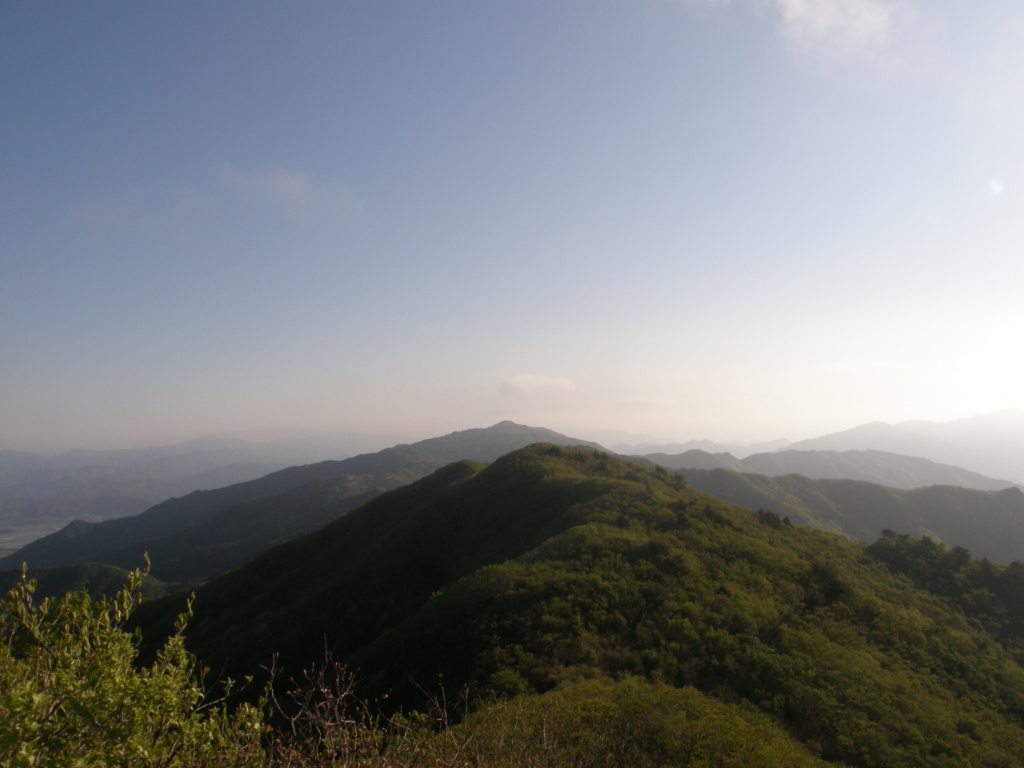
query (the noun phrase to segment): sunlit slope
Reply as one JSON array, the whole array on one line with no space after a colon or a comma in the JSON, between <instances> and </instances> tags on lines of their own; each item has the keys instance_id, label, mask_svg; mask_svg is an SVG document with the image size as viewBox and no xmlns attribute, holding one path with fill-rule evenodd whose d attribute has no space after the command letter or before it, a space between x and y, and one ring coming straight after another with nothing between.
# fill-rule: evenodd
<instances>
[{"instance_id":1,"label":"sunlit slope","mask_svg":"<svg viewBox=\"0 0 1024 768\"><path fill-rule=\"evenodd\" d=\"M922 550L909 538L872 548L820 531L787 524L775 515L737 508L689 488L666 471L650 470L590 450L533 445L486 466L463 461L377 499L309 537L282 546L199 589L189 636L204 663L237 676L255 672L276 652L286 669L296 671L321 658L326 647L358 669L368 691L389 694L391 703L416 704L440 676L451 691L467 686L479 695L530 696L588 679L639 677L673 688L692 686L726 705L760 711L817 755L857 766L1019 765L1024 751L1024 675L1017 661L1021 644L1016 622L1019 574L928 543ZM150 630L175 612L174 601L153 603L141 615Z\"/></svg>"}]
</instances>

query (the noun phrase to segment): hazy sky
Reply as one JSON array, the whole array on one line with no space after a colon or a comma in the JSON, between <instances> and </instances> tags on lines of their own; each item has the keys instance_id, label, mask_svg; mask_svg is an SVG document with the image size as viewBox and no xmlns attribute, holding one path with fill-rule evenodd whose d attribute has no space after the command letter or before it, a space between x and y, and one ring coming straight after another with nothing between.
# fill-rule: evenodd
<instances>
[{"instance_id":1,"label":"hazy sky","mask_svg":"<svg viewBox=\"0 0 1024 768\"><path fill-rule=\"evenodd\" d=\"M421 437L509 419L586 436L586 428L622 429L672 439L799 439L873 420L948 419L1024 404L1024 8L1020 0L381 0L334 2L40 2L0 3L0 448L113 447L170 442L208 434L267 436L294 430L378 430Z\"/></svg>"}]
</instances>

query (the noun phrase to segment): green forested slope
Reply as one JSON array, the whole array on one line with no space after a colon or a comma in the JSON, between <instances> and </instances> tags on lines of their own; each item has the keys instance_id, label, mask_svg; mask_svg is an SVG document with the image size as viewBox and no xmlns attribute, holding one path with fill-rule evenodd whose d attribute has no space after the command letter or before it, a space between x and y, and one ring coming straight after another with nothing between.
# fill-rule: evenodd
<instances>
[{"instance_id":1,"label":"green forested slope","mask_svg":"<svg viewBox=\"0 0 1024 768\"><path fill-rule=\"evenodd\" d=\"M903 490L855 480L815 480L800 475L768 476L719 470L683 470L682 474L692 487L741 506L769 509L796 522L842 533L866 541L874 541L887 529L916 536L926 535L952 546L966 547L971 553L1004 563L1024 559L1024 495L1019 488L985 491L949 486L933 486Z\"/></svg>"},{"instance_id":2,"label":"green forested slope","mask_svg":"<svg viewBox=\"0 0 1024 768\"><path fill-rule=\"evenodd\" d=\"M743 721L741 742L765 723L784 739L787 749L854 766L1015 766L1024 754L1024 687L1014 569L971 561L964 552L893 536L872 548L820 531L787 524L775 514L739 509L686 487L668 472L645 469L593 451L534 445L484 466L462 462L375 500L310 537L284 545L199 589L189 638L205 663L236 675L254 672L277 651L286 670L297 671L322 657L325 646L357 669L365 691L388 695L390 704L419 705L440 674L449 690L470 689L481 703L490 695L511 697L529 711L558 700L557 710L607 708L618 693L611 681L645 680L654 700L690 695ZM139 617L149 636L176 610L174 601L144 605Z\"/></svg>"},{"instance_id":3,"label":"green forested slope","mask_svg":"<svg viewBox=\"0 0 1024 768\"><path fill-rule=\"evenodd\" d=\"M212 697L191 657L183 648L182 622L151 662L138 663L135 635L124 631L124 623L137 605L142 573L134 572L125 590L100 602L80 592L36 603L38 592L31 581L19 581L0 605L0 765L78 768L85 766L161 766L165 768L436 768L561 768L568 766L652 768L670 766L737 768L754 764L764 768L825 766L764 714L723 703L692 688L677 689L636 679L583 681L543 695L498 702L479 708L456 725L464 710L453 709L442 694L426 711L382 717L371 704L354 697L351 674L331 668L310 671L307 684L282 698L270 693L270 707L243 705L229 709Z\"/></svg>"}]
</instances>

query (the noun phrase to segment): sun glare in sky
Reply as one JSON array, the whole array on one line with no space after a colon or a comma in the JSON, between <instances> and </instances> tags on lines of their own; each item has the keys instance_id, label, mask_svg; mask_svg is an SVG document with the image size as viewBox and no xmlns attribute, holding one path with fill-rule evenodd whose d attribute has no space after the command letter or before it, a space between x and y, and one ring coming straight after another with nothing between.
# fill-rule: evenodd
<instances>
[{"instance_id":1,"label":"sun glare in sky","mask_svg":"<svg viewBox=\"0 0 1024 768\"><path fill-rule=\"evenodd\" d=\"M586 437L590 429L674 439L802 439L871 421L938 420L1024 405L1024 142L1024 6L1016 0L611 0L381 1L216 4L36 2L0 5L0 350L0 448L39 450L160 444L206 435L266 435L352 430L422 437L509 419Z\"/></svg>"}]
</instances>

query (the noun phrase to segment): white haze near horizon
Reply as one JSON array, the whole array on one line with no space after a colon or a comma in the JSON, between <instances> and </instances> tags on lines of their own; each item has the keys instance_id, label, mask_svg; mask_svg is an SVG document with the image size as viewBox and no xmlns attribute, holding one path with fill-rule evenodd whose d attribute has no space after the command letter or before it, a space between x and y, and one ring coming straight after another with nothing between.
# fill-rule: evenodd
<instances>
[{"instance_id":1,"label":"white haze near horizon","mask_svg":"<svg viewBox=\"0 0 1024 768\"><path fill-rule=\"evenodd\" d=\"M605 442L804 439L873 421L948 420L1023 405L1024 147L1024 5L1006 0L500 0L472 3L355 0L296 4L7 3L0 10L0 336L0 448L42 451L170 444L209 434L264 440L341 433L387 444L511 420Z\"/></svg>"}]
</instances>

